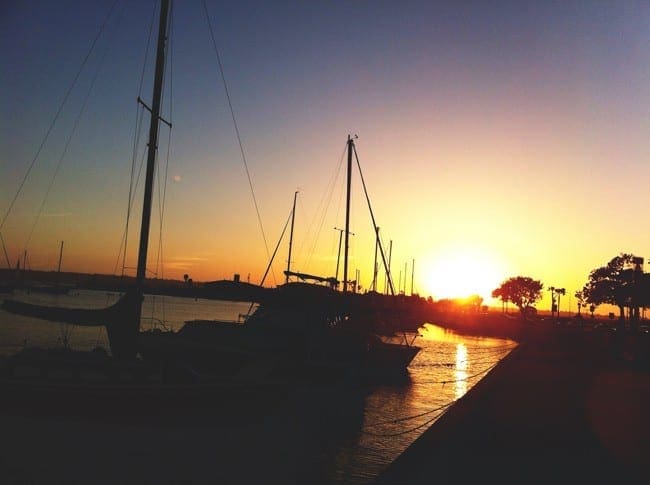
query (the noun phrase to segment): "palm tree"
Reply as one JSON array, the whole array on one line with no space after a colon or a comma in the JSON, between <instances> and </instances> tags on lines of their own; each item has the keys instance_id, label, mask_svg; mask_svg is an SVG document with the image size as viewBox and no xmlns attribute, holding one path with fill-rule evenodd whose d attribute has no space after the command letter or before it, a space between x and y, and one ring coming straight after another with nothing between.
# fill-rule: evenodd
<instances>
[{"instance_id":1,"label":"palm tree","mask_svg":"<svg viewBox=\"0 0 650 485\"><path fill-rule=\"evenodd\" d=\"M555 313L556 307L555 292L556 288L552 286L548 288L548 289L551 294L551 316L553 317Z\"/></svg>"},{"instance_id":2,"label":"palm tree","mask_svg":"<svg viewBox=\"0 0 650 485\"><path fill-rule=\"evenodd\" d=\"M556 287L555 292L557 296L557 313L558 319L560 316L560 295L565 295L566 293L566 289L564 288L557 288Z\"/></svg>"},{"instance_id":3,"label":"palm tree","mask_svg":"<svg viewBox=\"0 0 650 485\"><path fill-rule=\"evenodd\" d=\"M577 316L581 318L581 308L586 305L586 300L584 294L582 290L579 290L574 293L574 295L577 301L578 308L578 312Z\"/></svg>"}]
</instances>

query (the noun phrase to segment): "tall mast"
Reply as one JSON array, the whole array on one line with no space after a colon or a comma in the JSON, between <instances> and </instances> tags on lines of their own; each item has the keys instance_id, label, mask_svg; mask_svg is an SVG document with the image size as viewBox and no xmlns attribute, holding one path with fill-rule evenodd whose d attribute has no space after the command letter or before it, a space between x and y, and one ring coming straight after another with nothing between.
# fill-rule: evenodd
<instances>
[{"instance_id":1,"label":"tall mast","mask_svg":"<svg viewBox=\"0 0 650 485\"><path fill-rule=\"evenodd\" d=\"M285 283L289 283L289 276L291 260L292 246L293 235L295 215L296 201L298 190L294 194L292 214L290 233L289 246L288 253L288 257Z\"/></svg>"},{"instance_id":2,"label":"tall mast","mask_svg":"<svg viewBox=\"0 0 650 485\"><path fill-rule=\"evenodd\" d=\"M348 136L347 145L348 152L347 167L347 181L346 204L345 236L344 261L343 292L347 292L348 278L348 263L349 241L349 226L350 206L351 184L352 156L353 141L349 134Z\"/></svg>"},{"instance_id":3,"label":"tall mast","mask_svg":"<svg viewBox=\"0 0 650 485\"><path fill-rule=\"evenodd\" d=\"M388 289L390 289L392 294L393 292L393 287L391 271L392 248L393 242L394 241L390 240L389 245L389 249L388 266L386 278L387 285L385 285L385 293L388 294Z\"/></svg>"},{"instance_id":4,"label":"tall mast","mask_svg":"<svg viewBox=\"0 0 650 485\"><path fill-rule=\"evenodd\" d=\"M64 241L61 241L60 249L60 253L59 257L58 266L57 272L60 273L61 268L62 258L63 249Z\"/></svg>"},{"instance_id":5,"label":"tall mast","mask_svg":"<svg viewBox=\"0 0 650 485\"><path fill-rule=\"evenodd\" d=\"M167 35L169 0L162 0L159 24L156 61L150 123L146 174L139 248L136 281L137 288L141 289L146 276L146 265L149 237L155 164L158 145L158 133L165 62L165 50Z\"/></svg>"},{"instance_id":6,"label":"tall mast","mask_svg":"<svg viewBox=\"0 0 650 485\"><path fill-rule=\"evenodd\" d=\"M58 263L57 273L55 281L55 286L58 287L59 283L62 260L62 257L64 241L61 241L59 258Z\"/></svg>"},{"instance_id":7,"label":"tall mast","mask_svg":"<svg viewBox=\"0 0 650 485\"><path fill-rule=\"evenodd\" d=\"M372 286L372 290L376 292L377 286L378 266L377 257L378 247L380 243L379 240L379 227L377 227L376 236L376 240L374 256L374 270Z\"/></svg>"}]
</instances>

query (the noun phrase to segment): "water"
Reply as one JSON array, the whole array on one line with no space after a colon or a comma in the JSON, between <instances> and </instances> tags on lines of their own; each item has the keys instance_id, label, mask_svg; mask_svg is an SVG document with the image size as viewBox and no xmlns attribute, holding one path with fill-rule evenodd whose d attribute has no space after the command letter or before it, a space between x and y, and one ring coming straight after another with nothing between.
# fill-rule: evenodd
<instances>
[{"instance_id":1,"label":"water","mask_svg":"<svg viewBox=\"0 0 650 485\"><path fill-rule=\"evenodd\" d=\"M493 339L468 338L454 334L434 325L425 324L414 342L423 348L410 365L408 378L396 382L346 386L334 389L305 388L296 390L278 406L270 408L263 405L245 413L236 413L213 423L160 425L155 426L98 422L87 423L71 418L41 420L31 417L1 416L0 423L7 436L16 435L0 451L14 467L8 478L23 480L56 477L75 481L123 482L122 468L113 466L116 462L128 467L133 481L189 481L210 479L228 483L317 483L362 484L369 483L439 417L453 402L461 397L516 345L511 341ZM10 354L26 345L52 346L66 338L73 348L86 349L108 345L104 328L73 328L0 312L0 354ZM250 308L247 303L146 296L143 308L144 326L164 325L177 330L188 318L236 320ZM114 302L119 295L93 291L81 291L73 295L11 295L34 303L86 307L103 307ZM32 466L34 456L38 456L39 467ZM85 445L94 438L93 447Z\"/></svg>"}]
</instances>

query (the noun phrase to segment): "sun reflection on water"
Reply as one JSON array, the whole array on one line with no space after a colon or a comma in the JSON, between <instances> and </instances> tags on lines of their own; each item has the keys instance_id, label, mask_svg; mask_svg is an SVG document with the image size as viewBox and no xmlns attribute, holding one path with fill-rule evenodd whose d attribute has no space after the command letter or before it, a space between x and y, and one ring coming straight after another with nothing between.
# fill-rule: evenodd
<instances>
[{"instance_id":1,"label":"sun reflection on water","mask_svg":"<svg viewBox=\"0 0 650 485\"><path fill-rule=\"evenodd\" d=\"M468 353L466 345L462 343L456 344L455 384L455 398L458 399L464 395L467 391L468 363Z\"/></svg>"}]
</instances>

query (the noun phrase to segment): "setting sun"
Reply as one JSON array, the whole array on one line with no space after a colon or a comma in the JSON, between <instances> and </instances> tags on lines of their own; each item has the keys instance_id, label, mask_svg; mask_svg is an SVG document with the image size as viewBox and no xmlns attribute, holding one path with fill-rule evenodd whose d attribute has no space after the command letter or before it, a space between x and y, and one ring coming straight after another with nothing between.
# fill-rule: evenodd
<instances>
[{"instance_id":1,"label":"setting sun","mask_svg":"<svg viewBox=\"0 0 650 485\"><path fill-rule=\"evenodd\" d=\"M427 278L425 283L430 294L437 300L447 298L461 298L476 294L482 296L488 305L491 300L491 293L505 277L505 269L498 258L482 250L471 248L455 248L442 253L438 256L432 257L431 263L427 265Z\"/></svg>"}]
</instances>

